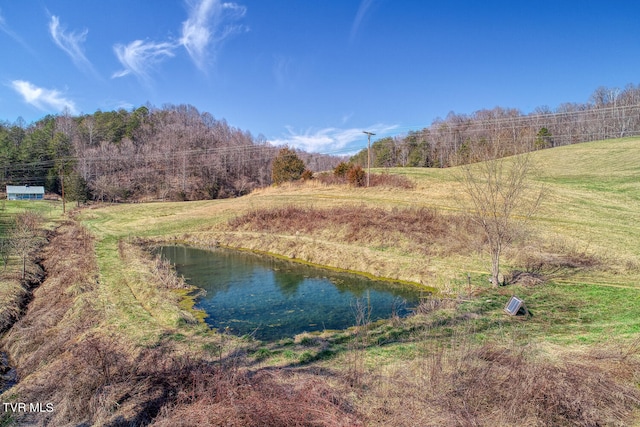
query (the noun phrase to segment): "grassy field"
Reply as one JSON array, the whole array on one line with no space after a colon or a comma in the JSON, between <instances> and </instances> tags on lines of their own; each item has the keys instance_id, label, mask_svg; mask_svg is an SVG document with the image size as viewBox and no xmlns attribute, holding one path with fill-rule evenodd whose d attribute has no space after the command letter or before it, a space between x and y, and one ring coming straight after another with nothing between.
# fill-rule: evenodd
<instances>
[{"instance_id":1,"label":"grassy field","mask_svg":"<svg viewBox=\"0 0 640 427\"><path fill-rule=\"evenodd\" d=\"M51 228L55 224L55 220L59 219L62 213L62 203L55 201L14 201L0 200L0 237L5 237L10 228L14 216L20 212L31 211L40 213L48 222L47 228Z\"/></svg>"},{"instance_id":2,"label":"grassy field","mask_svg":"<svg viewBox=\"0 0 640 427\"><path fill-rule=\"evenodd\" d=\"M121 366L142 366L154 381L173 375L180 384L163 384L169 395L189 395L190 399L157 400L173 405L171 411L154 406L144 406L157 425L221 423L244 419L249 426L257 413L269 415L274 426L303 423L282 408L293 405L318 414L315 425L341 425L335 420L344 419L349 425L513 425L516 419L528 425L630 425L639 405L640 261L640 139L620 139L542 150L531 155L537 169L532 183L546 186L545 203L532 219L530 233L506 252L503 271L527 269L532 259L547 262L535 272L545 280L544 284L518 284L495 288L488 283L489 258L476 231L462 220L468 205L462 194L457 170L408 168L374 172L401 174L415 182L415 188L357 188L312 182L261 189L238 199L172 203L97 205L77 211L73 217L90 232L95 255L95 282L85 293L96 322L78 329L78 346L88 336L102 339L85 353L97 354L110 348L122 356ZM417 316L357 326L348 331L301 335L269 344L217 334L197 321L198 313L191 310L186 288L164 285L171 274L137 246L141 242L181 242L204 247L222 245L292 258L305 262L437 288L440 294L426 302ZM143 402L142 396L124 388L129 380L142 374L114 366L107 389L95 387L115 399L114 389ZM506 317L502 309L513 293L525 299L531 318ZM142 423L143 419L98 403L100 420L114 420L115 413ZM432 217L430 227L417 227L411 222L427 212ZM342 213L344 222L321 219L326 212ZM277 218L260 225L254 218L262 216ZM169 361L164 364L148 362L156 357ZM219 392L220 383L234 392ZM305 224L304 215L315 218ZM234 402L222 397L233 394Z\"/></svg>"},{"instance_id":3,"label":"grassy field","mask_svg":"<svg viewBox=\"0 0 640 427\"><path fill-rule=\"evenodd\" d=\"M556 249L594 255L602 259L605 267L577 272L561 280L573 283L583 282L636 287L640 278L640 229L636 226L640 221L640 186L637 180L640 157L640 140L624 139L556 148L535 153L533 159L538 168L535 180L547 187L547 196L542 208L533 221L536 244L546 250ZM250 211L292 205L308 208L328 208L346 205L361 206L365 217L367 207L400 208L431 207L445 214L465 211L465 201L459 197L462 188L456 180L456 170L405 168L392 171L407 176L417 183L414 191L391 188L353 188L345 186L325 186L318 184L294 185L258 190L248 196L237 199L180 203L158 203L114 206L86 211L81 215L88 226L100 236L119 238L134 236L167 239L175 238L193 241L223 240L231 245L290 255L286 250L288 235L274 236L275 241L265 245L263 237L237 231L233 233L224 227L229 219ZM411 271L412 276L400 278L441 287L469 271L480 272L487 270L484 256L460 257L431 258L425 271ZM348 261L354 270L373 268L382 264L388 267L366 272L385 276L402 275L402 271L393 269L392 265L419 262L412 255L391 250L383 256L373 246L358 247L358 253L363 252L381 263L358 262L355 252ZM339 257L322 259L327 266L339 264L348 250L333 239L315 235L312 243L337 246Z\"/></svg>"},{"instance_id":4,"label":"grassy field","mask_svg":"<svg viewBox=\"0 0 640 427\"><path fill-rule=\"evenodd\" d=\"M245 213L291 205L306 209L329 209L341 206L357 206L366 217L368 209L382 209L430 207L445 215L463 212L465 208L455 170L408 168L391 171L408 176L417 183L414 190L390 188L354 188L346 186L326 186L315 183L267 188L238 199L174 203L157 203L107 206L83 210L80 215L84 223L97 237L97 252L104 283L116 282L125 269L118 265L117 240L138 237L154 240L176 240L204 246L218 244L287 256L318 264L433 286L447 293L477 292L487 289L488 255L482 252L436 254L428 257L403 249L402 242L386 246L372 237L369 244L360 242L351 243L335 238L344 230L332 229L307 235L294 230L268 234L244 229L233 230L228 227L229 220ZM599 331L601 337L609 336L609 328L627 330L630 335L638 330L631 302L636 300L640 291L640 196L640 139L624 139L589 143L540 151L532 155L537 169L534 181L546 185L547 194L542 208L532 220L533 236L509 253L505 260L506 268L517 267L522 252L548 253L595 260L597 267L564 269L554 272L551 283L543 289L581 303L574 307L578 318L564 319L560 323L583 324L585 319L603 324L589 329L589 342L597 338L590 335ZM538 304L550 321L564 315L556 309L548 311L543 298L535 297L537 291L524 288L517 291L533 296L529 304L538 312ZM581 341L580 335L569 332L549 338L555 340ZM467 272L473 276L472 289L465 289Z\"/></svg>"}]
</instances>

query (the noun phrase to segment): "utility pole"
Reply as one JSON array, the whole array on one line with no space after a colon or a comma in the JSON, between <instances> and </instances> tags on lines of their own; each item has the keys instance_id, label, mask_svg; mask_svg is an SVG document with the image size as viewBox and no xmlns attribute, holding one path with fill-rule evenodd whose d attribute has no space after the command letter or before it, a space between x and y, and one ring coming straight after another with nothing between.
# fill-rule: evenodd
<instances>
[{"instance_id":1,"label":"utility pole","mask_svg":"<svg viewBox=\"0 0 640 427\"><path fill-rule=\"evenodd\" d=\"M368 150L367 169L368 169L367 176L367 187L371 186L370 185L370 150L371 146L370 141L372 135L376 134L368 131L363 131L363 133L368 135Z\"/></svg>"}]
</instances>

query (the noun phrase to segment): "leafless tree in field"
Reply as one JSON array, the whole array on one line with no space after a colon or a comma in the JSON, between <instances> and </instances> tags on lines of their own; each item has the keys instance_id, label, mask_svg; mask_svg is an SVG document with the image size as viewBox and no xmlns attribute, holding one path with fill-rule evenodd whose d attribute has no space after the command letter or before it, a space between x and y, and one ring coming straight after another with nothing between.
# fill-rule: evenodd
<instances>
[{"instance_id":1,"label":"leafless tree in field","mask_svg":"<svg viewBox=\"0 0 640 427\"><path fill-rule=\"evenodd\" d=\"M0 237L0 257L2 258L3 266L3 271L7 271L6 270L11 252L11 243L9 239L8 238Z\"/></svg>"},{"instance_id":2,"label":"leafless tree in field","mask_svg":"<svg viewBox=\"0 0 640 427\"><path fill-rule=\"evenodd\" d=\"M41 215L34 212L26 211L17 215L15 219L15 224L11 232L10 240L14 252L22 258L22 279L26 278L26 260L30 253L39 245L41 238L40 233L40 229L43 219Z\"/></svg>"},{"instance_id":3,"label":"leafless tree in field","mask_svg":"<svg viewBox=\"0 0 640 427\"><path fill-rule=\"evenodd\" d=\"M487 238L491 260L491 283L496 286L502 284L500 269L500 259L504 250L523 229L524 224L534 213L540 205L544 194L544 187L531 185L530 178L533 172L531 157L527 154L509 157L500 157L498 153L493 153L487 148L483 154L487 160L478 163L465 165L460 168L459 180L471 204L470 217L481 226Z\"/></svg>"}]
</instances>

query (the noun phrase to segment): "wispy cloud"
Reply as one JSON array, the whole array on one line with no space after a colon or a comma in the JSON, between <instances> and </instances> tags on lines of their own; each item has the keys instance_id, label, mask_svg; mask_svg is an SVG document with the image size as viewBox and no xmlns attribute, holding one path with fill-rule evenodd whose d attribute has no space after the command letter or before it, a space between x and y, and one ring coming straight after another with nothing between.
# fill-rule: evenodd
<instances>
[{"instance_id":1,"label":"wispy cloud","mask_svg":"<svg viewBox=\"0 0 640 427\"><path fill-rule=\"evenodd\" d=\"M65 98L59 91L55 90L38 87L29 82L21 80L15 80L11 82L11 87L22 96L25 102L43 111L48 112L52 111L61 112L67 110L72 114L79 114L75 104L72 100Z\"/></svg>"},{"instance_id":2,"label":"wispy cloud","mask_svg":"<svg viewBox=\"0 0 640 427\"><path fill-rule=\"evenodd\" d=\"M0 30L21 45L28 51L35 56L35 53L23 39L15 32L10 28L0 10Z\"/></svg>"},{"instance_id":3,"label":"wispy cloud","mask_svg":"<svg viewBox=\"0 0 640 427\"><path fill-rule=\"evenodd\" d=\"M114 50L117 57L125 69L116 72L111 76L114 78L122 77L131 74L133 74L145 83L149 83L151 70L164 59L168 57L173 57L176 45L168 42L157 43L153 42L147 42L140 40L136 40L126 45L118 44L114 46Z\"/></svg>"},{"instance_id":4,"label":"wispy cloud","mask_svg":"<svg viewBox=\"0 0 640 427\"><path fill-rule=\"evenodd\" d=\"M338 154L352 154L363 148L361 143L366 142L367 138L363 133L363 129L359 128L344 129L331 127L317 130L311 129L301 133L294 131L291 127L287 127L287 134L281 138L270 141L275 145L286 145L304 150L310 152ZM382 137L398 127L397 125L377 124L366 128L366 129L375 133L378 137Z\"/></svg>"},{"instance_id":5,"label":"wispy cloud","mask_svg":"<svg viewBox=\"0 0 640 427\"><path fill-rule=\"evenodd\" d=\"M132 74L139 78L144 84L150 84L152 71L164 59L175 56L175 52L181 45L185 48L198 68L205 71L208 55L216 52L220 47L223 41L233 34L246 30L246 27L231 23L246 14L246 8L234 3L221 2L220 0L190 0L187 4L189 8L188 19L182 23L182 33L179 41L153 42L136 40L126 45L120 44L114 45L114 51L118 59L123 66L122 70L113 73L112 78L123 77Z\"/></svg>"},{"instance_id":6,"label":"wispy cloud","mask_svg":"<svg viewBox=\"0 0 640 427\"><path fill-rule=\"evenodd\" d=\"M225 40L234 34L246 31L247 27L234 23L246 15L246 8L235 3L225 2L218 0L192 0L187 3L189 8L188 19L182 23L182 35L180 42L185 48L198 68L205 71L208 57L210 54L214 55Z\"/></svg>"},{"instance_id":7,"label":"wispy cloud","mask_svg":"<svg viewBox=\"0 0 640 427\"><path fill-rule=\"evenodd\" d=\"M361 26L363 21L371 9L372 5L374 4L376 0L361 0L359 7L352 25L350 37L350 42L353 43Z\"/></svg>"},{"instance_id":8,"label":"wispy cloud","mask_svg":"<svg viewBox=\"0 0 640 427\"><path fill-rule=\"evenodd\" d=\"M66 53L72 60L76 66L82 70L96 74L96 73L91 63L85 55L82 46L86 39L88 33L87 29L79 33L73 32L65 32L65 30L60 24L59 18L53 14L49 23L49 31L56 45Z\"/></svg>"},{"instance_id":9,"label":"wispy cloud","mask_svg":"<svg viewBox=\"0 0 640 427\"><path fill-rule=\"evenodd\" d=\"M272 72L278 88L289 88L294 87L298 78L298 67L295 61L290 57L279 55L274 55L273 61Z\"/></svg>"}]
</instances>

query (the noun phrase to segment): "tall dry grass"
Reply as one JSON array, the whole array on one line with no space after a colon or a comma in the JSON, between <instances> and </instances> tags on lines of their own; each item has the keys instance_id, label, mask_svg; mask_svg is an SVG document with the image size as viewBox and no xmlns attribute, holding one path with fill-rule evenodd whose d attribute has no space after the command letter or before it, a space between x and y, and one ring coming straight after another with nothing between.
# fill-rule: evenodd
<instances>
[{"instance_id":1,"label":"tall dry grass","mask_svg":"<svg viewBox=\"0 0 640 427\"><path fill-rule=\"evenodd\" d=\"M371 173L369 180L370 187L380 187L393 188L405 190L413 190L416 186L414 181L402 175L385 173ZM356 179L353 178L349 179L348 173L356 169L351 169L341 175L338 175L334 173L325 172L314 175L317 181L325 185L350 185L361 186L366 185L366 180L363 175L361 183L356 183Z\"/></svg>"},{"instance_id":2,"label":"tall dry grass","mask_svg":"<svg viewBox=\"0 0 640 427\"><path fill-rule=\"evenodd\" d=\"M520 345L510 342L475 343L471 336L471 330L462 328L448 343L428 338L432 331L425 329L419 341L422 347L420 356L401 364L394 364L382 373L371 373L366 377L369 381L365 386L369 392L363 399L369 425L419 426L511 426L515 425L538 426L625 426L631 423L640 403L640 391L636 385L640 379L640 354L636 344L623 348L608 346L573 350L544 348L534 344Z\"/></svg>"},{"instance_id":3,"label":"tall dry grass","mask_svg":"<svg viewBox=\"0 0 640 427\"><path fill-rule=\"evenodd\" d=\"M400 208L386 209L360 205L343 205L330 208L321 208L287 205L279 207L253 210L229 220L228 225L232 230L244 230L273 233L304 234L314 235L321 234L330 234L334 240L350 243L358 243L390 246L425 254L438 254L466 253L482 245L483 239L482 232L467 217L460 215L445 215L432 208Z\"/></svg>"},{"instance_id":4,"label":"tall dry grass","mask_svg":"<svg viewBox=\"0 0 640 427\"><path fill-rule=\"evenodd\" d=\"M44 272L40 264L41 258L39 251L47 241L46 232L40 227L44 220L43 216L37 212L25 211L15 215L12 226L8 230L8 236L3 238L3 267L0 273L0 333L5 331L20 318L31 297L31 291L43 280ZM6 268L11 255L15 255L14 259L20 267L14 264L11 268Z\"/></svg>"},{"instance_id":5,"label":"tall dry grass","mask_svg":"<svg viewBox=\"0 0 640 427\"><path fill-rule=\"evenodd\" d=\"M164 407L161 413L154 421L154 426L201 426L205 425L238 427L251 426L287 427L294 426L355 426L364 425L354 407L344 395L334 390L322 376L294 372L286 369L264 370L253 373L247 371L227 372L209 368L192 372L175 403Z\"/></svg>"}]
</instances>

